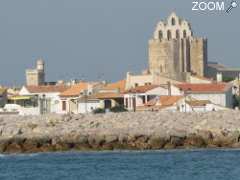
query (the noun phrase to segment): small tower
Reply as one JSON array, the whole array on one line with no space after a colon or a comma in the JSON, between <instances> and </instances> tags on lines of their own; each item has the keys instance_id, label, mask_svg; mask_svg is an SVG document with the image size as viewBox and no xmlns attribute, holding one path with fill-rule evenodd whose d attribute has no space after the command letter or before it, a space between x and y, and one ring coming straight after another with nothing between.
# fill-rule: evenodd
<instances>
[{"instance_id":1,"label":"small tower","mask_svg":"<svg viewBox=\"0 0 240 180\"><path fill-rule=\"evenodd\" d=\"M36 69L27 69L26 72L26 85L29 86L35 86L44 85L45 81L45 76L44 61L42 59L38 59L36 63Z\"/></svg>"},{"instance_id":2,"label":"small tower","mask_svg":"<svg viewBox=\"0 0 240 180\"><path fill-rule=\"evenodd\" d=\"M36 67L38 71L43 72L44 72L44 61L42 59L39 59L38 58L37 63Z\"/></svg>"}]
</instances>

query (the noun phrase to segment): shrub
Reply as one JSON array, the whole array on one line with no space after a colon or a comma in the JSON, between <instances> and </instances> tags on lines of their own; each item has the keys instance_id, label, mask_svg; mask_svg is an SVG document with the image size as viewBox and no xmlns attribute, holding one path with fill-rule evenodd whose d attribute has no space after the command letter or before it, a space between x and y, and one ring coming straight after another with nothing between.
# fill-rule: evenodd
<instances>
[{"instance_id":1,"label":"shrub","mask_svg":"<svg viewBox=\"0 0 240 180\"><path fill-rule=\"evenodd\" d=\"M110 109L111 112L125 112L128 110L126 109L122 106L116 106Z\"/></svg>"},{"instance_id":2,"label":"shrub","mask_svg":"<svg viewBox=\"0 0 240 180\"><path fill-rule=\"evenodd\" d=\"M95 114L105 113L105 110L101 108L96 108L98 109L94 109L93 112Z\"/></svg>"}]
</instances>

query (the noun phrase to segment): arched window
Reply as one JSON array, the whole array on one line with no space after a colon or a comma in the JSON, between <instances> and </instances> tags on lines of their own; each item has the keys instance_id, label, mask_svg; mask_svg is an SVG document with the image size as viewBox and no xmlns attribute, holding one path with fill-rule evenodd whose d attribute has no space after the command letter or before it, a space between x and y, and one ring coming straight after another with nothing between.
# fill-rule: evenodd
<instances>
[{"instance_id":1,"label":"arched window","mask_svg":"<svg viewBox=\"0 0 240 180\"><path fill-rule=\"evenodd\" d=\"M159 39L161 40L163 37L163 33L160 29L159 34Z\"/></svg>"},{"instance_id":2,"label":"arched window","mask_svg":"<svg viewBox=\"0 0 240 180\"><path fill-rule=\"evenodd\" d=\"M170 30L168 30L167 33L167 38L168 40L172 39L172 35Z\"/></svg>"},{"instance_id":3,"label":"arched window","mask_svg":"<svg viewBox=\"0 0 240 180\"><path fill-rule=\"evenodd\" d=\"M180 37L180 35L179 30L176 30L176 39L179 39Z\"/></svg>"},{"instance_id":4,"label":"arched window","mask_svg":"<svg viewBox=\"0 0 240 180\"><path fill-rule=\"evenodd\" d=\"M186 38L187 36L186 30L184 30L183 33L183 38Z\"/></svg>"},{"instance_id":5,"label":"arched window","mask_svg":"<svg viewBox=\"0 0 240 180\"><path fill-rule=\"evenodd\" d=\"M163 68L161 64L160 66L160 73L164 72L163 71Z\"/></svg>"},{"instance_id":6,"label":"arched window","mask_svg":"<svg viewBox=\"0 0 240 180\"><path fill-rule=\"evenodd\" d=\"M175 18L172 18L172 25L174 26L176 23Z\"/></svg>"}]
</instances>

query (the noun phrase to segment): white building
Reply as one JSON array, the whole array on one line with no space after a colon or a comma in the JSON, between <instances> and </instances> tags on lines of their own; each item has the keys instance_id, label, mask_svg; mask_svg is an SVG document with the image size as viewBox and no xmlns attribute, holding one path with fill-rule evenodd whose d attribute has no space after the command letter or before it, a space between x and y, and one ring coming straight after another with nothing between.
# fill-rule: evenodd
<instances>
[{"instance_id":1,"label":"white building","mask_svg":"<svg viewBox=\"0 0 240 180\"><path fill-rule=\"evenodd\" d=\"M140 110L147 110L162 109L175 111L188 112L196 111L197 112L224 110L227 108L232 108L233 101L232 86L231 84L221 83L213 83L209 84L205 83L201 84L195 84L185 83L172 85L170 84L157 86L158 85L153 85L139 86L131 89L125 92L124 97L124 104L127 109L131 111ZM159 101L157 104L155 101ZM154 102L156 104L151 104Z\"/></svg>"},{"instance_id":2,"label":"white building","mask_svg":"<svg viewBox=\"0 0 240 180\"><path fill-rule=\"evenodd\" d=\"M157 97L163 96L180 95L181 95L180 91L174 86L169 84L165 85L151 85L139 86L131 89L125 92L124 97L124 104L127 109L131 111L133 111L137 110L142 107L146 105L148 102Z\"/></svg>"},{"instance_id":3,"label":"white building","mask_svg":"<svg viewBox=\"0 0 240 180\"><path fill-rule=\"evenodd\" d=\"M59 98L60 93L68 89L69 87L62 85L49 85L45 86L23 86L19 93L19 95L24 96L33 96L37 97L38 101L38 106L40 113L40 114L51 113L61 113L61 105L60 96Z\"/></svg>"},{"instance_id":4,"label":"white building","mask_svg":"<svg viewBox=\"0 0 240 180\"><path fill-rule=\"evenodd\" d=\"M233 101L232 84L228 83L218 83L204 84L206 83L200 84L194 84L184 83L182 84L176 84L175 87L177 87L180 93L185 96L188 96L194 99L201 100L208 100L214 104L217 105L224 107L232 108L233 106Z\"/></svg>"}]
</instances>

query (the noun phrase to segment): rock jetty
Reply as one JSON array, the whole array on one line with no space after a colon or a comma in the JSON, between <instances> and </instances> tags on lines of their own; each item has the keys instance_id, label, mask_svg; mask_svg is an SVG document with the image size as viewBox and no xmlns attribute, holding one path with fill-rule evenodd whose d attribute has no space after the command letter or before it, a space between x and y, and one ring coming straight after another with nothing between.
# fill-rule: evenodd
<instances>
[{"instance_id":1,"label":"rock jetty","mask_svg":"<svg viewBox=\"0 0 240 180\"><path fill-rule=\"evenodd\" d=\"M219 148L223 147L232 148L240 148L240 111L222 111L220 112L199 113L157 112L115 113L99 114L95 115L91 114L85 115L55 115L33 116L0 116L0 153L28 153L41 152L58 151L77 150L81 151L98 150L139 150L189 148Z\"/></svg>"}]
</instances>

